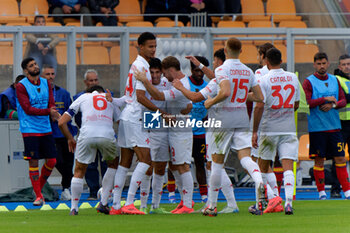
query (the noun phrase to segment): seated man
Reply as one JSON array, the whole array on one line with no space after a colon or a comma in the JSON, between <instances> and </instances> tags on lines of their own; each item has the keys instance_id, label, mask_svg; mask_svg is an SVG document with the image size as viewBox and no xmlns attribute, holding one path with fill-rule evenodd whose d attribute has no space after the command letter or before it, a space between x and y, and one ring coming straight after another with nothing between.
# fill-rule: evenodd
<instances>
[{"instance_id":1,"label":"seated man","mask_svg":"<svg viewBox=\"0 0 350 233\"><path fill-rule=\"evenodd\" d=\"M93 16L93 18L96 22L100 22L105 26L117 26L117 17L113 14L117 14L114 10L115 7L119 4L119 0L88 0L88 4L91 12L93 14L104 14L104 16L101 15Z\"/></svg>"},{"instance_id":2,"label":"seated man","mask_svg":"<svg viewBox=\"0 0 350 233\"><path fill-rule=\"evenodd\" d=\"M0 94L0 118L17 119L18 119L17 109L16 102L16 86L24 77L25 79L25 75L18 75L15 81L11 86L1 93Z\"/></svg>"},{"instance_id":3,"label":"seated man","mask_svg":"<svg viewBox=\"0 0 350 233\"><path fill-rule=\"evenodd\" d=\"M36 61L40 69L43 67L43 63L53 67L57 71L56 47L60 41L60 39L57 35L51 34L33 34L29 33L25 36L28 42L25 53L24 57L33 57ZM42 15L37 15L34 19L34 26L45 26L46 24L45 17ZM45 41L50 37L51 41Z\"/></svg>"},{"instance_id":4,"label":"seated man","mask_svg":"<svg viewBox=\"0 0 350 233\"><path fill-rule=\"evenodd\" d=\"M86 0L48 0L49 6L49 14L59 15L54 17L55 22L59 22L63 25L65 25L63 18L65 18L61 15L68 14L90 14L90 12L87 6L86 5ZM84 16L83 19L83 25L86 26L93 26L91 16Z\"/></svg>"}]
</instances>

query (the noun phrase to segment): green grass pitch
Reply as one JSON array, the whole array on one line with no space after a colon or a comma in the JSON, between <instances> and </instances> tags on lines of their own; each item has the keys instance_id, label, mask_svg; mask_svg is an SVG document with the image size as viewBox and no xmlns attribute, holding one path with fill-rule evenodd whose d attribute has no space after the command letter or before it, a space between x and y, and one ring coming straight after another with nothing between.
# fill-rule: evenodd
<instances>
[{"instance_id":1,"label":"green grass pitch","mask_svg":"<svg viewBox=\"0 0 350 233\"><path fill-rule=\"evenodd\" d=\"M122 216L109 216L102 214L98 214L95 209L81 209L78 216L69 216L69 210L53 210L47 211L31 210L27 212L4 212L0 213L0 233L24 233L28 232L39 233L54 233L58 232L69 233L75 233L82 232L87 233L106 232L137 232L141 233L148 232L230 232L239 233L243 232L250 233L324 233L350 233L350 227L349 219L350 215L350 201L342 200L328 200L326 201L294 201L293 205L294 209L294 215L288 217L283 213L278 213L266 214L262 216L256 216L249 214L247 209L254 202L239 202L240 213L236 214L223 214L216 217L206 217L199 214L175 215L156 215L134 216L120 215ZM167 204L161 205L168 210L175 208L175 205ZM224 207L225 203L219 203L218 211ZM199 209L203 204L196 204L195 209Z\"/></svg>"}]
</instances>

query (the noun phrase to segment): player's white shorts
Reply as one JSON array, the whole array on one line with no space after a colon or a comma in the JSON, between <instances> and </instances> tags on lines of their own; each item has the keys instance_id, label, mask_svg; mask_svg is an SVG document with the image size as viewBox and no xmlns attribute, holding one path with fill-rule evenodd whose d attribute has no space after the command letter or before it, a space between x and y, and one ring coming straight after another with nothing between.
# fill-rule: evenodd
<instances>
[{"instance_id":1,"label":"player's white shorts","mask_svg":"<svg viewBox=\"0 0 350 233\"><path fill-rule=\"evenodd\" d=\"M242 128L228 129L216 128L212 130L212 134L211 145L209 146L211 154L227 154L231 148L235 150L240 150L246 148L251 148L251 141L252 133L251 133L249 128Z\"/></svg>"},{"instance_id":2,"label":"player's white shorts","mask_svg":"<svg viewBox=\"0 0 350 233\"><path fill-rule=\"evenodd\" d=\"M143 125L140 123L133 123L128 121L120 120L118 130L118 146L122 148L132 148L138 146L136 147L150 148L150 141L149 134L147 130L143 129Z\"/></svg>"},{"instance_id":3,"label":"player's white shorts","mask_svg":"<svg viewBox=\"0 0 350 233\"><path fill-rule=\"evenodd\" d=\"M276 152L277 151L280 159L290 159L296 161L298 160L298 148L299 142L296 135L275 135L271 136L263 135L260 134L259 141L259 157L265 160L270 160L274 161L275 160Z\"/></svg>"},{"instance_id":4,"label":"player's white shorts","mask_svg":"<svg viewBox=\"0 0 350 233\"><path fill-rule=\"evenodd\" d=\"M259 158L259 147L257 148L251 147L251 156L256 157L254 158Z\"/></svg>"},{"instance_id":5,"label":"player's white shorts","mask_svg":"<svg viewBox=\"0 0 350 233\"><path fill-rule=\"evenodd\" d=\"M192 152L193 140L193 136L192 131L187 130L185 131L179 131L169 130L169 138L170 150L171 160L172 164L176 165L185 164L183 163L190 164L191 164Z\"/></svg>"},{"instance_id":6,"label":"player's white shorts","mask_svg":"<svg viewBox=\"0 0 350 233\"><path fill-rule=\"evenodd\" d=\"M151 147L151 157L152 161L159 162L165 162L170 161L169 145L168 132L164 132L155 130L150 132L150 136L151 144L150 149Z\"/></svg>"},{"instance_id":7,"label":"player's white shorts","mask_svg":"<svg viewBox=\"0 0 350 233\"><path fill-rule=\"evenodd\" d=\"M91 137L93 138L79 138L77 142L76 150L75 155L75 159L79 162L85 164L89 164L95 161L95 157L98 149L101 153L104 161L105 160L112 160L119 156L118 151L116 140L115 138L111 139L109 138L95 137Z\"/></svg>"}]
</instances>

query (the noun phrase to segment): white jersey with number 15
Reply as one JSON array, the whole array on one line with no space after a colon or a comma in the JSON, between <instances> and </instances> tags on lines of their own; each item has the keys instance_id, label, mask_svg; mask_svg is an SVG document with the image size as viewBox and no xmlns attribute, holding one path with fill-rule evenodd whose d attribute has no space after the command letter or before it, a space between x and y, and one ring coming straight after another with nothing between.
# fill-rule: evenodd
<instances>
[{"instance_id":1,"label":"white jersey with number 15","mask_svg":"<svg viewBox=\"0 0 350 233\"><path fill-rule=\"evenodd\" d=\"M230 96L223 101L216 105L215 115L215 119L222 121L222 126L226 128L249 128L249 119L247 111L246 102L248 95L250 89L258 84L253 71L248 67L242 63L241 63L239 59L227 59L222 66L218 67L215 71L215 75L217 82L218 88L217 92L219 93L220 89L220 83L225 80L228 80L230 84L231 92Z\"/></svg>"}]
</instances>

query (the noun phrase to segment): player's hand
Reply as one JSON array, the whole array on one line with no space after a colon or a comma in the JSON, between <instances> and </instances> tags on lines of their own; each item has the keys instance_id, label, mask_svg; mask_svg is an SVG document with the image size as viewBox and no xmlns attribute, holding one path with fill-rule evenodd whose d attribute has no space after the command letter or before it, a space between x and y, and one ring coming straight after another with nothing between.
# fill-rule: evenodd
<instances>
[{"instance_id":1,"label":"player's hand","mask_svg":"<svg viewBox=\"0 0 350 233\"><path fill-rule=\"evenodd\" d=\"M185 58L189 60L197 67L201 64L200 63L194 56L185 56Z\"/></svg>"},{"instance_id":2,"label":"player's hand","mask_svg":"<svg viewBox=\"0 0 350 233\"><path fill-rule=\"evenodd\" d=\"M180 90L184 87L181 81L177 79L174 79L172 82L173 86L178 90Z\"/></svg>"},{"instance_id":3,"label":"player's hand","mask_svg":"<svg viewBox=\"0 0 350 233\"><path fill-rule=\"evenodd\" d=\"M212 106L212 99L209 95L208 98L204 103L205 108L208 109Z\"/></svg>"},{"instance_id":4,"label":"player's hand","mask_svg":"<svg viewBox=\"0 0 350 233\"><path fill-rule=\"evenodd\" d=\"M38 49L41 51L45 48L41 42L40 41L37 45Z\"/></svg>"},{"instance_id":5,"label":"player's hand","mask_svg":"<svg viewBox=\"0 0 350 233\"><path fill-rule=\"evenodd\" d=\"M43 55L46 55L48 53L49 49L49 48L46 47L41 51Z\"/></svg>"},{"instance_id":6,"label":"player's hand","mask_svg":"<svg viewBox=\"0 0 350 233\"><path fill-rule=\"evenodd\" d=\"M106 97L107 101L112 102L113 102L113 100L111 92L110 93L109 89L106 89L107 93L106 91Z\"/></svg>"},{"instance_id":7,"label":"player's hand","mask_svg":"<svg viewBox=\"0 0 350 233\"><path fill-rule=\"evenodd\" d=\"M74 11L76 12L80 12L81 6L80 4L76 4L75 6L74 4Z\"/></svg>"},{"instance_id":8,"label":"player's hand","mask_svg":"<svg viewBox=\"0 0 350 233\"><path fill-rule=\"evenodd\" d=\"M63 5L62 9L65 14L70 14L72 12L72 8L71 7L67 5Z\"/></svg>"},{"instance_id":9,"label":"player's hand","mask_svg":"<svg viewBox=\"0 0 350 233\"><path fill-rule=\"evenodd\" d=\"M69 152L74 153L75 151L76 146L76 142L74 138L70 139L68 139L68 146Z\"/></svg>"},{"instance_id":10,"label":"player's hand","mask_svg":"<svg viewBox=\"0 0 350 233\"><path fill-rule=\"evenodd\" d=\"M134 73L134 77L138 80L142 82L144 82L148 80L146 74L146 69L145 71L144 67L142 71L140 71L136 68L135 67Z\"/></svg>"},{"instance_id":11,"label":"player's hand","mask_svg":"<svg viewBox=\"0 0 350 233\"><path fill-rule=\"evenodd\" d=\"M258 147L258 137L257 132L253 132L252 137L252 145L256 150Z\"/></svg>"},{"instance_id":12,"label":"player's hand","mask_svg":"<svg viewBox=\"0 0 350 233\"><path fill-rule=\"evenodd\" d=\"M61 116L61 115L56 108L57 107L51 107L50 110L50 116L53 122L54 121L58 121L58 120Z\"/></svg>"},{"instance_id":13,"label":"player's hand","mask_svg":"<svg viewBox=\"0 0 350 233\"><path fill-rule=\"evenodd\" d=\"M337 99L333 96L328 96L323 98L328 102L332 102L336 104L337 103Z\"/></svg>"},{"instance_id":14,"label":"player's hand","mask_svg":"<svg viewBox=\"0 0 350 233\"><path fill-rule=\"evenodd\" d=\"M327 112L333 108L332 103L327 103L322 105L318 108L322 111Z\"/></svg>"}]
</instances>

